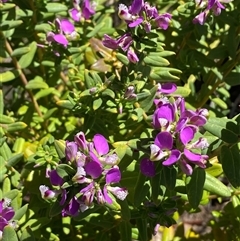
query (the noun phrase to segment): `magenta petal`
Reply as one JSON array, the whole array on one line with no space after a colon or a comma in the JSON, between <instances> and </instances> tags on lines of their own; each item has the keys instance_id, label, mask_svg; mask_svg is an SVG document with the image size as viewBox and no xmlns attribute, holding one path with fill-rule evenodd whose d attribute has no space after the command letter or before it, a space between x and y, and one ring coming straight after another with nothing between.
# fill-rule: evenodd
<instances>
[{"instance_id":1,"label":"magenta petal","mask_svg":"<svg viewBox=\"0 0 240 241\"><path fill-rule=\"evenodd\" d=\"M176 84L172 83L164 83L166 84L162 84L161 87L161 92L167 94L169 94L175 92L177 88Z\"/></svg>"},{"instance_id":2,"label":"magenta petal","mask_svg":"<svg viewBox=\"0 0 240 241\"><path fill-rule=\"evenodd\" d=\"M105 199L108 204L112 204L113 201L112 200L108 194L108 192L106 186L104 186L103 193Z\"/></svg>"},{"instance_id":3,"label":"magenta petal","mask_svg":"<svg viewBox=\"0 0 240 241\"><path fill-rule=\"evenodd\" d=\"M106 175L106 182L107 184L114 183L118 183L121 179L121 173L119 169L120 168L113 168L109 170Z\"/></svg>"},{"instance_id":4,"label":"magenta petal","mask_svg":"<svg viewBox=\"0 0 240 241\"><path fill-rule=\"evenodd\" d=\"M61 26L60 27L62 31L66 34L70 34L75 31L75 28L73 24L67 19L63 19L59 22L61 22Z\"/></svg>"},{"instance_id":5,"label":"magenta petal","mask_svg":"<svg viewBox=\"0 0 240 241\"><path fill-rule=\"evenodd\" d=\"M142 23L143 22L143 18L139 18L129 24L128 26L131 28L135 27Z\"/></svg>"},{"instance_id":6,"label":"magenta petal","mask_svg":"<svg viewBox=\"0 0 240 241\"><path fill-rule=\"evenodd\" d=\"M168 149L168 150L172 149L173 144L173 140L172 135L168 132L160 132L156 137L154 141L154 144L158 146L161 149Z\"/></svg>"},{"instance_id":7,"label":"magenta petal","mask_svg":"<svg viewBox=\"0 0 240 241\"><path fill-rule=\"evenodd\" d=\"M79 22L81 17L81 13L76 9L74 8L70 10L69 9L69 13L74 21Z\"/></svg>"},{"instance_id":8,"label":"magenta petal","mask_svg":"<svg viewBox=\"0 0 240 241\"><path fill-rule=\"evenodd\" d=\"M8 225L8 223L6 219L0 216L0 228L1 232L4 228L4 227Z\"/></svg>"},{"instance_id":9,"label":"magenta petal","mask_svg":"<svg viewBox=\"0 0 240 241\"><path fill-rule=\"evenodd\" d=\"M193 171L193 169L191 165L184 160L183 159L180 163L180 167L183 173L185 173L187 175L192 175Z\"/></svg>"},{"instance_id":10,"label":"magenta petal","mask_svg":"<svg viewBox=\"0 0 240 241\"><path fill-rule=\"evenodd\" d=\"M91 16L95 14L95 10L93 8L90 3L90 0L83 0L82 9L82 13L84 18L86 19L90 19Z\"/></svg>"},{"instance_id":11,"label":"magenta petal","mask_svg":"<svg viewBox=\"0 0 240 241\"><path fill-rule=\"evenodd\" d=\"M140 13L142 6L143 8L144 3L143 0L133 0L131 7L131 14L135 14L133 15L139 14L139 11Z\"/></svg>"},{"instance_id":12,"label":"magenta petal","mask_svg":"<svg viewBox=\"0 0 240 241\"><path fill-rule=\"evenodd\" d=\"M56 42L65 46L68 44L68 41L64 35L60 34L55 34L53 37L53 38L55 41Z\"/></svg>"},{"instance_id":13,"label":"magenta petal","mask_svg":"<svg viewBox=\"0 0 240 241\"><path fill-rule=\"evenodd\" d=\"M142 173L146 176L151 177L155 176L155 169L154 162L150 161L148 158L144 158L144 160L143 158L140 164L140 169Z\"/></svg>"},{"instance_id":14,"label":"magenta petal","mask_svg":"<svg viewBox=\"0 0 240 241\"><path fill-rule=\"evenodd\" d=\"M178 150L172 150L171 153L170 157L166 160L161 163L165 166L168 166L172 165L177 162L180 158L181 156L181 152Z\"/></svg>"},{"instance_id":15,"label":"magenta petal","mask_svg":"<svg viewBox=\"0 0 240 241\"><path fill-rule=\"evenodd\" d=\"M78 149L78 147L76 143L74 142L72 142L66 141L66 146L65 151L66 159L69 161L73 161L76 157Z\"/></svg>"},{"instance_id":16,"label":"magenta petal","mask_svg":"<svg viewBox=\"0 0 240 241\"><path fill-rule=\"evenodd\" d=\"M4 209L0 215L6 219L7 221L11 220L14 216L15 215L15 211L12 209L14 208L8 207Z\"/></svg>"},{"instance_id":17,"label":"magenta petal","mask_svg":"<svg viewBox=\"0 0 240 241\"><path fill-rule=\"evenodd\" d=\"M70 214L72 216L76 216L78 213L80 206L80 204L78 202L76 197L74 196L70 201L68 207L67 205L67 210L68 214Z\"/></svg>"},{"instance_id":18,"label":"magenta petal","mask_svg":"<svg viewBox=\"0 0 240 241\"><path fill-rule=\"evenodd\" d=\"M51 170L53 171L50 171L49 175L51 184L56 186L60 186L62 185L64 181L58 174L56 170Z\"/></svg>"},{"instance_id":19,"label":"magenta petal","mask_svg":"<svg viewBox=\"0 0 240 241\"><path fill-rule=\"evenodd\" d=\"M206 117L202 116L199 115L198 117L198 115L193 117L190 119L191 124L198 126L202 126L206 124L207 120Z\"/></svg>"},{"instance_id":20,"label":"magenta petal","mask_svg":"<svg viewBox=\"0 0 240 241\"><path fill-rule=\"evenodd\" d=\"M188 118L186 117L182 118L182 116L177 123L176 128L176 132L178 132L185 127L188 122Z\"/></svg>"},{"instance_id":21,"label":"magenta petal","mask_svg":"<svg viewBox=\"0 0 240 241\"><path fill-rule=\"evenodd\" d=\"M96 150L99 155L104 155L108 153L109 151L109 146L107 141L104 136L100 135L101 134L96 134L93 138L93 142Z\"/></svg>"},{"instance_id":22,"label":"magenta petal","mask_svg":"<svg viewBox=\"0 0 240 241\"><path fill-rule=\"evenodd\" d=\"M199 23L197 24L203 25L205 23L207 16L207 12L203 11L205 12L202 12L196 16L193 20L193 23L195 24Z\"/></svg>"},{"instance_id":23,"label":"magenta petal","mask_svg":"<svg viewBox=\"0 0 240 241\"><path fill-rule=\"evenodd\" d=\"M119 48L118 40L116 40L112 38L106 34L104 34L104 38L102 42L104 46L111 49L115 49Z\"/></svg>"},{"instance_id":24,"label":"magenta petal","mask_svg":"<svg viewBox=\"0 0 240 241\"><path fill-rule=\"evenodd\" d=\"M195 134L195 129L189 126L187 126L181 130L180 133L180 138L181 142L185 145L192 140Z\"/></svg>"},{"instance_id":25,"label":"magenta petal","mask_svg":"<svg viewBox=\"0 0 240 241\"><path fill-rule=\"evenodd\" d=\"M62 196L61 200L59 204L60 204L62 207L67 199L67 193L66 189L62 189Z\"/></svg>"},{"instance_id":26,"label":"magenta petal","mask_svg":"<svg viewBox=\"0 0 240 241\"><path fill-rule=\"evenodd\" d=\"M85 169L86 173L92 177L94 179L98 178L101 174L102 172L102 168L100 164L101 163L99 163L95 161L91 161L89 162L85 165Z\"/></svg>"},{"instance_id":27,"label":"magenta petal","mask_svg":"<svg viewBox=\"0 0 240 241\"><path fill-rule=\"evenodd\" d=\"M202 156L201 154L197 154L192 152L185 148L184 150L184 154L188 160L193 161L200 161Z\"/></svg>"}]
</instances>

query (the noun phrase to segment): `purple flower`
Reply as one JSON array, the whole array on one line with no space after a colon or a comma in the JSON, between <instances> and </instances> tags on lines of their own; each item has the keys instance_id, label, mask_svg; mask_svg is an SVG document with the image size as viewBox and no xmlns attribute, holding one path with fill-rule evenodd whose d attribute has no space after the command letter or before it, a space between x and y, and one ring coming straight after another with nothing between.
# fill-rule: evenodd
<instances>
[{"instance_id":1,"label":"purple flower","mask_svg":"<svg viewBox=\"0 0 240 241\"><path fill-rule=\"evenodd\" d=\"M95 13L95 6L89 2L91 1L89 0L85 0L81 1L75 0L73 2L74 8L69 10L69 13L73 20L77 22L80 22L82 17L87 20L91 18Z\"/></svg>"},{"instance_id":2,"label":"purple flower","mask_svg":"<svg viewBox=\"0 0 240 241\"><path fill-rule=\"evenodd\" d=\"M118 15L121 19L130 21L131 19L132 21L133 17L131 13L129 13L129 10L127 6L123 4L120 4L119 7L118 11Z\"/></svg>"},{"instance_id":3,"label":"purple flower","mask_svg":"<svg viewBox=\"0 0 240 241\"><path fill-rule=\"evenodd\" d=\"M154 162L150 160L147 158L143 158L140 164L140 169L142 173L146 176L151 177L155 176L156 173L155 170Z\"/></svg>"},{"instance_id":4,"label":"purple flower","mask_svg":"<svg viewBox=\"0 0 240 241\"><path fill-rule=\"evenodd\" d=\"M105 138L105 137L100 134L96 134L93 138L93 140L94 146L96 150L99 155L104 155L108 153L109 151L109 146L106 139Z\"/></svg>"},{"instance_id":5,"label":"purple flower","mask_svg":"<svg viewBox=\"0 0 240 241\"><path fill-rule=\"evenodd\" d=\"M82 7L82 14L85 19L90 19L91 17L91 16L95 14L95 10L93 6L93 5L90 4L90 0L83 0Z\"/></svg>"},{"instance_id":6,"label":"purple flower","mask_svg":"<svg viewBox=\"0 0 240 241\"><path fill-rule=\"evenodd\" d=\"M53 170L49 172L50 181L52 185L59 186L61 186L64 182L63 178L61 178L58 174L56 170Z\"/></svg>"},{"instance_id":7,"label":"purple flower","mask_svg":"<svg viewBox=\"0 0 240 241\"><path fill-rule=\"evenodd\" d=\"M116 40L105 34L102 42L105 47L112 49L116 49L121 48L124 52L128 50L133 41L133 40L130 34L127 33L117 39Z\"/></svg>"},{"instance_id":8,"label":"purple flower","mask_svg":"<svg viewBox=\"0 0 240 241\"><path fill-rule=\"evenodd\" d=\"M60 193L61 192L57 191L49 189L50 188L44 185L40 185L39 189L42 197L44 199L52 199L58 196Z\"/></svg>"},{"instance_id":9,"label":"purple flower","mask_svg":"<svg viewBox=\"0 0 240 241\"><path fill-rule=\"evenodd\" d=\"M121 178L121 173L118 167L119 166L116 166L112 168L106 173L106 182L107 184L116 183L120 182Z\"/></svg>"},{"instance_id":10,"label":"purple flower","mask_svg":"<svg viewBox=\"0 0 240 241\"><path fill-rule=\"evenodd\" d=\"M81 151L85 153L88 149L87 144L88 146L88 142L86 141L85 134L82 132L77 133L74 137L74 140L77 144Z\"/></svg>"},{"instance_id":11,"label":"purple flower","mask_svg":"<svg viewBox=\"0 0 240 241\"><path fill-rule=\"evenodd\" d=\"M76 197L74 195L73 199L72 197L68 204L62 211L62 215L63 217L66 216L77 216L77 215L79 212L80 205L79 202L78 202Z\"/></svg>"},{"instance_id":12,"label":"purple flower","mask_svg":"<svg viewBox=\"0 0 240 241\"><path fill-rule=\"evenodd\" d=\"M119 199L123 201L126 197L128 195L128 191L124 188L119 187L115 187L107 186L107 190Z\"/></svg>"},{"instance_id":13,"label":"purple flower","mask_svg":"<svg viewBox=\"0 0 240 241\"><path fill-rule=\"evenodd\" d=\"M86 206L90 206L92 204L96 190L95 189L95 185L94 187L95 183L93 182L91 182L91 183L80 191L80 192L82 195L81 200Z\"/></svg>"},{"instance_id":14,"label":"purple flower","mask_svg":"<svg viewBox=\"0 0 240 241\"><path fill-rule=\"evenodd\" d=\"M207 12L203 11L205 12L202 12L196 16L193 20L193 23L195 24L199 23L197 24L203 25L205 23L207 15Z\"/></svg>"},{"instance_id":15,"label":"purple flower","mask_svg":"<svg viewBox=\"0 0 240 241\"><path fill-rule=\"evenodd\" d=\"M153 123L152 123L155 129L159 129L163 127L166 129L169 127L170 123L172 123L175 118L174 111L174 107L171 103L167 103L160 106L160 107L156 109L153 115Z\"/></svg>"},{"instance_id":16,"label":"purple flower","mask_svg":"<svg viewBox=\"0 0 240 241\"><path fill-rule=\"evenodd\" d=\"M155 20L157 27L162 28L160 29L166 30L169 26L170 21L172 17L171 14L167 13L159 15L156 19L155 17Z\"/></svg>"},{"instance_id":17,"label":"purple flower","mask_svg":"<svg viewBox=\"0 0 240 241\"><path fill-rule=\"evenodd\" d=\"M0 231L2 232L5 226L6 226L11 223L10 220L14 217L15 213L12 207L9 207L9 206L11 202L11 200L7 198L5 198L0 201Z\"/></svg>"},{"instance_id":18,"label":"purple flower","mask_svg":"<svg viewBox=\"0 0 240 241\"><path fill-rule=\"evenodd\" d=\"M139 59L138 57L132 48L129 48L128 52L127 50L127 56L129 61L135 64L136 63L140 60Z\"/></svg>"},{"instance_id":19,"label":"purple flower","mask_svg":"<svg viewBox=\"0 0 240 241\"><path fill-rule=\"evenodd\" d=\"M66 145L65 152L66 158L67 160L72 162L73 161L76 159L77 154L78 150L78 146L77 146L76 142L72 142L66 141Z\"/></svg>"}]
</instances>

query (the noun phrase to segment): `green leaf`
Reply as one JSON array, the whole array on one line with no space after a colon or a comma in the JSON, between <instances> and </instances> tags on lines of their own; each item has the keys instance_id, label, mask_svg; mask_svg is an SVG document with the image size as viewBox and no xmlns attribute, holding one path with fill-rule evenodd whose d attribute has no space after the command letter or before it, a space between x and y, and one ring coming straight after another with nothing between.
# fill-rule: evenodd
<instances>
[{"instance_id":1,"label":"green leaf","mask_svg":"<svg viewBox=\"0 0 240 241\"><path fill-rule=\"evenodd\" d=\"M119 226L120 230L121 240L128 241L132 241L132 235L131 224L127 221L121 221L120 225Z\"/></svg>"},{"instance_id":2,"label":"green leaf","mask_svg":"<svg viewBox=\"0 0 240 241\"><path fill-rule=\"evenodd\" d=\"M12 227L8 225L9 226L7 226L3 229L2 240L3 241L18 241L18 238L16 233L13 227Z\"/></svg>"},{"instance_id":3,"label":"green leaf","mask_svg":"<svg viewBox=\"0 0 240 241\"><path fill-rule=\"evenodd\" d=\"M1 31L7 30L18 27L18 26L22 24L24 22L21 20L5 20L1 22L0 27Z\"/></svg>"},{"instance_id":4,"label":"green leaf","mask_svg":"<svg viewBox=\"0 0 240 241\"><path fill-rule=\"evenodd\" d=\"M155 55L157 56L153 55L150 54L146 56L143 60L145 63L151 66L163 67L166 66L170 65L169 61L166 59L157 55Z\"/></svg>"},{"instance_id":5,"label":"green leaf","mask_svg":"<svg viewBox=\"0 0 240 241\"><path fill-rule=\"evenodd\" d=\"M191 91L191 89L187 87L178 86L176 91L172 94L177 95L184 97L188 97L190 95Z\"/></svg>"},{"instance_id":6,"label":"green leaf","mask_svg":"<svg viewBox=\"0 0 240 241\"><path fill-rule=\"evenodd\" d=\"M54 140L54 145L58 155L60 159L65 158L65 152L66 144L64 140Z\"/></svg>"},{"instance_id":7,"label":"green leaf","mask_svg":"<svg viewBox=\"0 0 240 241\"><path fill-rule=\"evenodd\" d=\"M17 163L23 159L23 153L19 153L12 156L12 157L7 160L6 166L9 167L14 167Z\"/></svg>"},{"instance_id":8,"label":"green leaf","mask_svg":"<svg viewBox=\"0 0 240 241\"><path fill-rule=\"evenodd\" d=\"M182 72L180 70L173 68L164 67L160 68L161 67L155 68L155 67L151 70L149 78L150 77L152 79L157 81L158 82L175 82L179 80L179 77L175 75L180 75Z\"/></svg>"},{"instance_id":9,"label":"green leaf","mask_svg":"<svg viewBox=\"0 0 240 241\"><path fill-rule=\"evenodd\" d=\"M100 23L94 26L93 30L89 32L86 36L88 38L94 37L101 29L102 28L104 27L105 23L103 22Z\"/></svg>"},{"instance_id":10,"label":"green leaf","mask_svg":"<svg viewBox=\"0 0 240 241\"><path fill-rule=\"evenodd\" d=\"M224 79L225 82L230 85L233 86L239 85L240 81L239 82L240 78L240 72L234 71L231 72L231 73L227 75Z\"/></svg>"},{"instance_id":11,"label":"green leaf","mask_svg":"<svg viewBox=\"0 0 240 241\"><path fill-rule=\"evenodd\" d=\"M17 189L14 189L8 192L3 194L3 198L8 198L12 200L16 198L18 196L19 192Z\"/></svg>"},{"instance_id":12,"label":"green leaf","mask_svg":"<svg viewBox=\"0 0 240 241\"><path fill-rule=\"evenodd\" d=\"M28 208L28 204L26 204L23 206L15 212L15 216L14 214L13 220L18 220L19 221L24 215L25 214L26 214Z\"/></svg>"},{"instance_id":13,"label":"green leaf","mask_svg":"<svg viewBox=\"0 0 240 241\"><path fill-rule=\"evenodd\" d=\"M28 47L22 47L18 48L14 49L14 50L11 55L13 57L20 56L25 54L29 52L30 50L30 48Z\"/></svg>"},{"instance_id":14,"label":"green leaf","mask_svg":"<svg viewBox=\"0 0 240 241\"><path fill-rule=\"evenodd\" d=\"M167 189L172 190L175 188L177 175L177 171L174 167L170 167L164 166L162 168L161 175L163 175L164 182L164 186L165 185Z\"/></svg>"},{"instance_id":15,"label":"green leaf","mask_svg":"<svg viewBox=\"0 0 240 241\"><path fill-rule=\"evenodd\" d=\"M11 124L7 124L3 127L5 128L7 132L14 132L22 130L26 128L27 126L27 124L23 122L16 122Z\"/></svg>"},{"instance_id":16,"label":"green leaf","mask_svg":"<svg viewBox=\"0 0 240 241\"><path fill-rule=\"evenodd\" d=\"M228 109L228 106L227 105L222 99L218 98L214 98L210 100L215 103L217 105L223 109L226 109L224 110Z\"/></svg>"},{"instance_id":17,"label":"green leaf","mask_svg":"<svg viewBox=\"0 0 240 241\"><path fill-rule=\"evenodd\" d=\"M139 217L136 221L137 226L139 234L138 237L139 237L139 241L144 241L149 240L148 233L147 234L147 229L148 225L147 220L146 218L140 218L139 220Z\"/></svg>"},{"instance_id":18,"label":"green leaf","mask_svg":"<svg viewBox=\"0 0 240 241\"><path fill-rule=\"evenodd\" d=\"M213 194L215 194L222 197L230 197L231 195L231 193L229 189L218 179L214 177L206 172L206 177L204 185L204 190L205 190Z\"/></svg>"},{"instance_id":19,"label":"green leaf","mask_svg":"<svg viewBox=\"0 0 240 241\"><path fill-rule=\"evenodd\" d=\"M218 163L213 163L212 166L205 169L208 174L214 177L216 177L222 174L223 172L222 165Z\"/></svg>"},{"instance_id":20,"label":"green leaf","mask_svg":"<svg viewBox=\"0 0 240 241\"><path fill-rule=\"evenodd\" d=\"M122 200L124 201L120 200L117 202L120 204L121 208L121 218L126 221L129 221L131 217L131 215L128 202L127 199Z\"/></svg>"},{"instance_id":21,"label":"green leaf","mask_svg":"<svg viewBox=\"0 0 240 241\"><path fill-rule=\"evenodd\" d=\"M43 11L45 12L47 10L48 13L53 13L66 12L68 11L68 7L66 5L58 3L53 3L49 2L51 3L47 3L46 8L47 9Z\"/></svg>"},{"instance_id":22,"label":"green leaf","mask_svg":"<svg viewBox=\"0 0 240 241\"><path fill-rule=\"evenodd\" d=\"M20 65L22 69L27 68L32 62L37 49L37 44L34 40L29 46L30 51L27 53L23 55L22 56L19 61L19 65Z\"/></svg>"},{"instance_id":23,"label":"green leaf","mask_svg":"<svg viewBox=\"0 0 240 241\"><path fill-rule=\"evenodd\" d=\"M43 77L37 76L32 80L30 80L26 86L25 85L26 89L45 89L49 88L47 84L47 83L44 82L42 78Z\"/></svg>"},{"instance_id":24,"label":"green leaf","mask_svg":"<svg viewBox=\"0 0 240 241\"><path fill-rule=\"evenodd\" d=\"M0 123L3 124L9 124L14 123L14 119L11 117L1 114L0 115Z\"/></svg>"},{"instance_id":25,"label":"green leaf","mask_svg":"<svg viewBox=\"0 0 240 241\"><path fill-rule=\"evenodd\" d=\"M20 238L20 241L35 241L35 238L33 232L30 227L26 227L26 229L24 229Z\"/></svg>"},{"instance_id":26,"label":"green leaf","mask_svg":"<svg viewBox=\"0 0 240 241\"><path fill-rule=\"evenodd\" d=\"M101 98L97 98L99 99L95 99L93 102L93 110L96 110L100 108L103 102Z\"/></svg>"},{"instance_id":27,"label":"green leaf","mask_svg":"<svg viewBox=\"0 0 240 241\"><path fill-rule=\"evenodd\" d=\"M42 227L46 225L50 222L50 219L47 217L41 217L37 219L31 219L26 222L22 227L22 230L27 229L25 228L30 227L32 231L34 231L38 230Z\"/></svg>"},{"instance_id":28,"label":"green leaf","mask_svg":"<svg viewBox=\"0 0 240 241\"><path fill-rule=\"evenodd\" d=\"M102 91L102 95L104 96L108 96L112 98L113 100L115 97L115 93L110 89L104 89L106 90Z\"/></svg>"},{"instance_id":29,"label":"green leaf","mask_svg":"<svg viewBox=\"0 0 240 241\"><path fill-rule=\"evenodd\" d=\"M3 115L4 111L4 101L3 92L1 88L0 91L0 114ZM0 75L0 79L1 81L1 77ZM1 117L0 119L1 121Z\"/></svg>"},{"instance_id":30,"label":"green leaf","mask_svg":"<svg viewBox=\"0 0 240 241\"><path fill-rule=\"evenodd\" d=\"M192 175L187 177L186 180L186 182L187 194L190 205L195 209L197 208L202 198L203 192L203 188L205 180L205 177L206 175L204 170L200 168L195 168Z\"/></svg>"},{"instance_id":31,"label":"green leaf","mask_svg":"<svg viewBox=\"0 0 240 241\"><path fill-rule=\"evenodd\" d=\"M238 136L234 133L238 133L238 128L237 124L234 121L223 118L218 118L214 117L216 118L209 118L207 122L204 126L204 129L214 135L218 137L224 141L228 143L236 143L238 140Z\"/></svg>"},{"instance_id":32,"label":"green leaf","mask_svg":"<svg viewBox=\"0 0 240 241\"><path fill-rule=\"evenodd\" d=\"M123 63L124 65L128 65L129 63L129 61L126 55L119 53L116 54L117 59Z\"/></svg>"},{"instance_id":33,"label":"green leaf","mask_svg":"<svg viewBox=\"0 0 240 241\"><path fill-rule=\"evenodd\" d=\"M139 102L139 103L141 107L144 111L147 111L152 107L153 101L155 97L157 89L157 86L154 86L149 92L149 96L145 99Z\"/></svg>"},{"instance_id":34,"label":"green leaf","mask_svg":"<svg viewBox=\"0 0 240 241\"><path fill-rule=\"evenodd\" d=\"M8 193L11 189L11 183L9 178L7 176L6 179L5 177L3 181L2 190L3 194Z\"/></svg>"},{"instance_id":35,"label":"green leaf","mask_svg":"<svg viewBox=\"0 0 240 241\"><path fill-rule=\"evenodd\" d=\"M231 147L223 146L221 149L220 159L222 164L223 170L230 183L236 188L238 188L240 185L240 151L237 144L235 144L235 145Z\"/></svg>"},{"instance_id":36,"label":"green leaf","mask_svg":"<svg viewBox=\"0 0 240 241\"><path fill-rule=\"evenodd\" d=\"M143 200L147 198L146 197L150 189L150 187L148 183L146 183L147 178L140 172L139 171L138 179L135 186L134 195L134 204L136 207L140 206Z\"/></svg>"},{"instance_id":37,"label":"green leaf","mask_svg":"<svg viewBox=\"0 0 240 241\"><path fill-rule=\"evenodd\" d=\"M59 97L60 95L59 93L55 88L51 87L47 89L43 89L37 92L34 96L36 100L41 99L39 98L45 97L51 94L53 94Z\"/></svg>"},{"instance_id":38,"label":"green leaf","mask_svg":"<svg viewBox=\"0 0 240 241\"><path fill-rule=\"evenodd\" d=\"M8 82L13 80L19 76L21 72L21 70L11 70L9 71L5 71L7 72L0 73L0 83L3 83Z\"/></svg>"},{"instance_id":39,"label":"green leaf","mask_svg":"<svg viewBox=\"0 0 240 241\"><path fill-rule=\"evenodd\" d=\"M75 105L70 101L68 100L60 100L56 102L57 105L63 108L65 108L71 110L73 109Z\"/></svg>"},{"instance_id":40,"label":"green leaf","mask_svg":"<svg viewBox=\"0 0 240 241\"><path fill-rule=\"evenodd\" d=\"M76 172L73 168L66 164L61 164L57 166L56 170L58 174L61 178L68 178L70 174L71 175L74 175Z\"/></svg>"}]
</instances>

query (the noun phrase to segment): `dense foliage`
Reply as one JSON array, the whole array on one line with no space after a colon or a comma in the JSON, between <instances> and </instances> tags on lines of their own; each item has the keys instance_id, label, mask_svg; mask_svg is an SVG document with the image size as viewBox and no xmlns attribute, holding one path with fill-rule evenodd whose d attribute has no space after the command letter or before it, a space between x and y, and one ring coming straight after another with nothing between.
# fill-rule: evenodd
<instances>
[{"instance_id":1,"label":"dense foliage","mask_svg":"<svg viewBox=\"0 0 240 241\"><path fill-rule=\"evenodd\" d=\"M240 2L236 0L197 0L175 1L159 0L146 2L139 0L121 2L101 0L94 1L86 0L1 0L0 80L0 240L8 241L53 240L102 240L106 241L127 240L206 240L219 241L240 240L240 90ZM185 221L185 215L201 214L204 209L209 217L199 224L201 232Z\"/></svg>"}]
</instances>

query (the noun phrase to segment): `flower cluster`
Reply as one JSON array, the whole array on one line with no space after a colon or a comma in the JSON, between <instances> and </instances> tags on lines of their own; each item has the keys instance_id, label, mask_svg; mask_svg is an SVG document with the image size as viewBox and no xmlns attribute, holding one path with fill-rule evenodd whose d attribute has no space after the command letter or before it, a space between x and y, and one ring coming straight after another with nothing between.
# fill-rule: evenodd
<instances>
[{"instance_id":1,"label":"flower cluster","mask_svg":"<svg viewBox=\"0 0 240 241\"><path fill-rule=\"evenodd\" d=\"M199 0L195 0L199 7L201 8L205 8L204 11L203 11L199 14L193 19L193 23L197 23L203 25L205 22L208 15L211 10L215 16L216 16L220 15L222 10L225 9L224 5L221 3L228 3L232 1L233 0Z\"/></svg>"},{"instance_id":2,"label":"flower cluster","mask_svg":"<svg viewBox=\"0 0 240 241\"><path fill-rule=\"evenodd\" d=\"M159 14L156 8L149 5L150 4L141 0L134 0L131 6L127 7L126 5L122 4L119 5L118 15L121 19L125 21L130 29L129 33L126 33L120 37L116 39L114 39L109 36L105 34L103 41L103 45L111 49L121 49L127 53L128 60L133 63L138 63L139 59L132 46L133 42L133 34L131 33L131 29L141 25L145 29L146 33L150 32L152 28L159 28L165 30L168 28L171 18L171 14L167 13L163 14Z\"/></svg>"},{"instance_id":3,"label":"flower cluster","mask_svg":"<svg viewBox=\"0 0 240 241\"><path fill-rule=\"evenodd\" d=\"M63 46L63 47L67 47L69 40L75 40L77 37L77 33L76 33L74 25L68 20L66 19L61 19L61 20L57 18L55 21L56 28L56 32L48 32L47 34L47 38L46 38L49 44L51 44L54 42L59 44Z\"/></svg>"},{"instance_id":4,"label":"flower cluster","mask_svg":"<svg viewBox=\"0 0 240 241\"><path fill-rule=\"evenodd\" d=\"M48 186L42 185L39 188L43 199L52 199L60 196L59 205L62 206L62 215L65 216L69 215L71 216L75 216L84 211L94 204L94 202L101 205L107 204L112 204L114 197L124 201L128 193L126 189L116 186L111 185L118 183L121 179L121 173L117 165L118 157L115 153L109 153L109 146L106 139L102 135L98 134L95 135L92 142L86 141L84 133L81 132L75 135L74 141L67 141L65 152L68 163L75 170L75 174L72 175L70 180L66 180L59 174L58 169L50 170L47 174L52 185L56 187L53 191ZM66 181L68 184L68 188L65 188ZM72 192L76 189L75 193Z\"/></svg>"},{"instance_id":5,"label":"flower cluster","mask_svg":"<svg viewBox=\"0 0 240 241\"><path fill-rule=\"evenodd\" d=\"M207 121L208 111L205 109L200 109L195 111L186 109L184 99L181 97L173 97L171 100L162 96L154 101L156 108L152 118L152 124L154 128L159 131L154 140L154 143L150 145L150 158L144 158L141 162L140 166L142 173L148 176L155 176L155 170L154 161L161 161L163 166L171 166L178 162L181 169L185 174L190 175L192 174L194 165L205 168L205 164L208 157L207 155L202 155L201 150L208 147L206 139L201 137L195 141L193 140L200 127L204 125ZM163 90L167 89L169 93L173 92L177 87L173 84L168 83L168 88L164 87ZM162 91L162 93L166 93L166 91Z\"/></svg>"},{"instance_id":6,"label":"flower cluster","mask_svg":"<svg viewBox=\"0 0 240 241\"><path fill-rule=\"evenodd\" d=\"M12 207L9 207L11 202L11 200L7 198L5 198L0 201L0 239L2 238L3 230L5 226L9 225L15 228L16 225L14 221L12 221L13 216L14 218L15 212Z\"/></svg>"},{"instance_id":7,"label":"flower cluster","mask_svg":"<svg viewBox=\"0 0 240 241\"><path fill-rule=\"evenodd\" d=\"M82 0L84 1L77 0L73 0L73 4L74 8L70 9L69 12L70 15L74 21L79 22L80 22L82 18L87 20L91 18L91 16L95 14L95 5L90 3L90 0Z\"/></svg>"}]
</instances>

